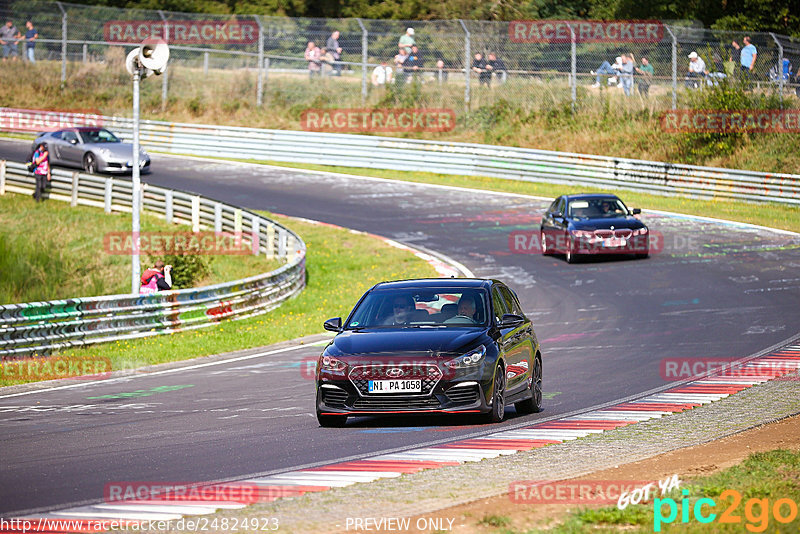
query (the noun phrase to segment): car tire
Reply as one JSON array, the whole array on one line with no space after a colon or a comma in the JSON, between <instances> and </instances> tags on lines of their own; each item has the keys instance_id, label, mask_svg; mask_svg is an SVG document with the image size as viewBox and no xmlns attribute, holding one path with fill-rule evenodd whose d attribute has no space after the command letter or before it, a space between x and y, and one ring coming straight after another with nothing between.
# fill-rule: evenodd
<instances>
[{"instance_id":1,"label":"car tire","mask_svg":"<svg viewBox=\"0 0 800 534\"><path fill-rule=\"evenodd\" d=\"M542 410L542 367L541 358L537 355L534 360L530 389L531 393L531 398L513 404L518 414L526 414L537 413Z\"/></svg>"},{"instance_id":2,"label":"car tire","mask_svg":"<svg viewBox=\"0 0 800 534\"><path fill-rule=\"evenodd\" d=\"M572 241L568 242L566 247L565 256L566 261L568 264L572 264L576 262L577 258L576 259L575 254L572 253Z\"/></svg>"},{"instance_id":3,"label":"car tire","mask_svg":"<svg viewBox=\"0 0 800 534\"><path fill-rule=\"evenodd\" d=\"M484 416L487 423L499 423L504 419L505 409L505 391L506 381L505 370L501 364L496 368L494 383L492 390L492 403L490 412Z\"/></svg>"},{"instance_id":4,"label":"car tire","mask_svg":"<svg viewBox=\"0 0 800 534\"><path fill-rule=\"evenodd\" d=\"M551 250L547 247L547 243L546 236L544 232L540 232L541 237L540 242L541 240L541 249L542 255L550 255L552 254Z\"/></svg>"},{"instance_id":5,"label":"car tire","mask_svg":"<svg viewBox=\"0 0 800 534\"><path fill-rule=\"evenodd\" d=\"M328 428L333 427L341 427L345 426L348 416L346 415L337 415L323 414L317 411L317 418L320 426Z\"/></svg>"},{"instance_id":6,"label":"car tire","mask_svg":"<svg viewBox=\"0 0 800 534\"><path fill-rule=\"evenodd\" d=\"M85 171L89 174L95 174L97 171L97 164L96 157L90 152L85 154L83 160L83 167Z\"/></svg>"}]
</instances>

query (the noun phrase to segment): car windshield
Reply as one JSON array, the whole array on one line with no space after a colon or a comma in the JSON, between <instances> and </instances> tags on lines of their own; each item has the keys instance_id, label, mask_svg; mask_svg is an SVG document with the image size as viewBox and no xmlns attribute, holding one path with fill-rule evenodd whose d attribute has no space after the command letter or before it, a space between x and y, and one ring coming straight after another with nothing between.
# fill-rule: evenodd
<instances>
[{"instance_id":1,"label":"car windshield","mask_svg":"<svg viewBox=\"0 0 800 534\"><path fill-rule=\"evenodd\" d=\"M440 328L474 326L487 326L489 316L485 290L473 288L404 288L402 289L378 289L369 293L353 312L346 326L347 329L376 328Z\"/></svg>"},{"instance_id":2,"label":"car windshield","mask_svg":"<svg viewBox=\"0 0 800 534\"><path fill-rule=\"evenodd\" d=\"M568 216L572 218L579 219L610 218L621 217L627 216L629 212L627 208L622 201L617 198L611 197L605 198L594 198L579 200L574 200L569 203L568 210Z\"/></svg>"},{"instance_id":3,"label":"car windshield","mask_svg":"<svg viewBox=\"0 0 800 534\"><path fill-rule=\"evenodd\" d=\"M82 131L81 134L86 143L119 143L120 139L116 137L113 133L105 129L99 129L95 130Z\"/></svg>"}]
</instances>

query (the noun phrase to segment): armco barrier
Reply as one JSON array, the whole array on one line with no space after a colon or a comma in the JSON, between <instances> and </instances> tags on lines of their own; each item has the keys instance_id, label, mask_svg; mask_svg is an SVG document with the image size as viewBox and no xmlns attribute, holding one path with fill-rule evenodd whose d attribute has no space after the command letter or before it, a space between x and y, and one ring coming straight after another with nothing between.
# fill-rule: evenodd
<instances>
[{"instance_id":1,"label":"armco barrier","mask_svg":"<svg viewBox=\"0 0 800 534\"><path fill-rule=\"evenodd\" d=\"M145 184L142 193L143 211L171 222L190 224L193 231L206 230L241 233L245 242L258 244L253 250L270 258L285 259L286 263L276 270L244 279L204 287L163 292L150 295L116 295L18 304L0 305L0 358L9 359L96 343L170 333L204 327L222 320L243 318L267 312L305 288L305 245L301 238L276 222L242 209L195 195ZM103 208L107 211L131 212L132 188L129 180L54 169L49 199ZM0 161L0 192L31 193L35 181L22 164Z\"/></svg>"},{"instance_id":2,"label":"armco barrier","mask_svg":"<svg viewBox=\"0 0 800 534\"><path fill-rule=\"evenodd\" d=\"M323 164L355 167L497 177L509 179L624 189L668 195L681 195L703 198L742 199L754 201L770 201L794 204L800 203L800 175L776 174L591 155L477 144L418 140L362 135L324 133L143 121L141 125L141 142L146 149L179 154ZM131 119L115 117L103 117L104 126L130 139L132 135Z\"/></svg>"}]
</instances>

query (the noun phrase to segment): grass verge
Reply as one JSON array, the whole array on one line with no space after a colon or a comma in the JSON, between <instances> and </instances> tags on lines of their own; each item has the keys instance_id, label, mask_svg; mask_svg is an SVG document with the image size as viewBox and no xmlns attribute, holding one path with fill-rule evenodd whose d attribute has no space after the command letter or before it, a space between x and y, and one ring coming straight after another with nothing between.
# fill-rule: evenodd
<instances>
[{"instance_id":1,"label":"grass verge","mask_svg":"<svg viewBox=\"0 0 800 534\"><path fill-rule=\"evenodd\" d=\"M307 287L300 295L267 314L242 320L220 323L204 329L134 340L121 341L79 349L62 351L58 357L89 360L109 357L113 370L138 368L143 366L262 346L320 332L323 320L336 315L345 316L367 288L382 280L436 276L435 270L428 264L406 251L400 250L364 234L312 224L264 213L267 216L296 231L307 243ZM0 387L32 381L3 379L0 372Z\"/></svg>"},{"instance_id":2,"label":"grass verge","mask_svg":"<svg viewBox=\"0 0 800 534\"><path fill-rule=\"evenodd\" d=\"M649 504L631 505L620 511L616 506L595 509L586 509L570 513L564 523L554 528L528 531L567 534L590 531L595 532L694 532L705 533L728 532L796 532L800 523L797 507L800 500L800 452L780 449L752 454L742 463L713 475L682 483L682 489L688 490L688 496L674 491L660 503L656 499ZM698 521L695 511L699 499L707 499L699 509L705 518L715 514L713 519L705 523ZM673 505L677 514L668 522ZM792 518L788 521L779 521L777 515L784 519Z\"/></svg>"},{"instance_id":3,"label":"grass verge","mask_svg":"<svg viewBox=\"0 0 800 534\"><path fill-rule=\"evenodd\" d=\"M27 195L8 193L0 198L0 304L52 300L88 296L129 293L130 289L131 258L129 254L109 254L104 243L104 236L111 233L131 231L130 215L117 213L107 214L97 208L83 206L71 207L68 203L52 200L37 204ZM208 271L205 276L195 281L194 285L199 286L244 278L272 270L279 266L279 261L246 255L232 256L202 256ZM144 214L141 219L141 232L190 232L189 226L169 224L162 219ZM147 268L148 256L142 255L143 268Z\"/></svg>"}]
</instances>

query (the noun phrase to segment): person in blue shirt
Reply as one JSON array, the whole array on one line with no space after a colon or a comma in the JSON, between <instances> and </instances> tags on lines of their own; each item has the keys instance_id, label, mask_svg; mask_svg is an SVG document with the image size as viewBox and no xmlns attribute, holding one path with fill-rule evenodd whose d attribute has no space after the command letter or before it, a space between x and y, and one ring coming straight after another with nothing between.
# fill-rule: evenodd
<instances>
[{"instance_id":1,"label":"person in blue shirt","mask_svg":"<svg viewBox=\"0 0 800 534\"><path fill-rule=\"evenodd\" d=\"M34 27L33 23L30 20L26 22L26 26L27 30L24 37L25 39L25 58L33 64L35 61L34 53L35 41L38 37L38 31Z\"/></svg>"},{"instance_id":2,"label":"person in blue shirt","mask_svg":"<svg viewBox=\"0 0 800 534\"><path fill-rule=\"evenodd\" d=\"M757 50L755 46L751 44L750 37L746 35L743 39L743 46L740 52L740 66L741 70L749 73L753 72L755 63L757 56Z\"/></svg>"}]
</instances>

